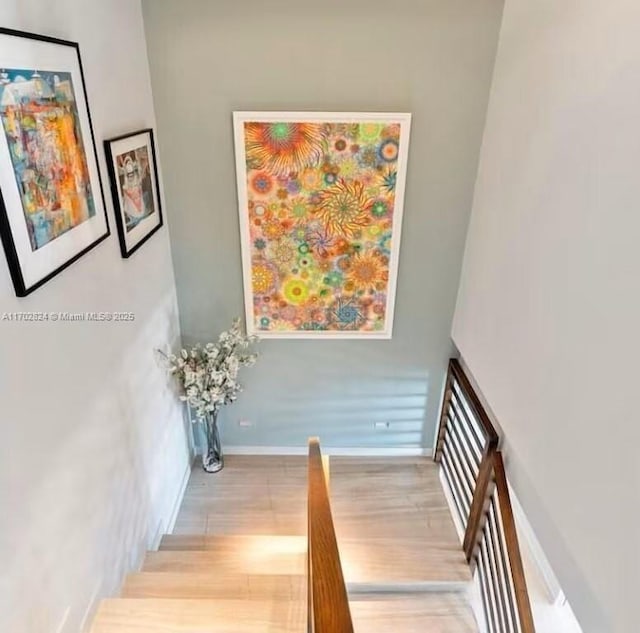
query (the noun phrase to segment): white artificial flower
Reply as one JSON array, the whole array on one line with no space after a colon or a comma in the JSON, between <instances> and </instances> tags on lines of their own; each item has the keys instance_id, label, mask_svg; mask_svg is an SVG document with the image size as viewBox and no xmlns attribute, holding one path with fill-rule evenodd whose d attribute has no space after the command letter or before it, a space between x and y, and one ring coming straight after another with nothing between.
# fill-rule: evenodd
<instances>
[{"instance_id":1,"label":"white artificial flower","mask_svg":"<svg viewBox=\"0 0 640 633\"><path fill-rule=\"evenodd\" d=\"M242 389L237 380L240 367L253 365L258 357L256 353L239 353L259 341L255 336L248 337L242 332L239 319L235 319L230 329L221 333L216 343L210 342L204 345L197 344L188 349L182 349L178 355L172 354L167 357L169 373L176 376L181 389L180 399L188 403L195 413L198 419L204 419L208 413L215 413L222 405L234 402Z\"/></svg>"}]
</instances>

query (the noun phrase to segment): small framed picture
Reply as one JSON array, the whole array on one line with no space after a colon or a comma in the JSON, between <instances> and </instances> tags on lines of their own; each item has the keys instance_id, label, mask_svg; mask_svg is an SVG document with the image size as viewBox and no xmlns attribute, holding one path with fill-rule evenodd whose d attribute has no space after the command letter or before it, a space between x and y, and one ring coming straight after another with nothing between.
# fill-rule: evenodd
<instances>
[{"instance_id":1,"label":"small framed picture","mask_svg":"<svg viewBox=\"0 0 640 633\"><path fill-rule=\"evenodd\" d=\"M148 240L163 224L153 132L150 128L129 134L106 140L104 143L122 257L127 258Z\"/></svg>"}]
</instances>

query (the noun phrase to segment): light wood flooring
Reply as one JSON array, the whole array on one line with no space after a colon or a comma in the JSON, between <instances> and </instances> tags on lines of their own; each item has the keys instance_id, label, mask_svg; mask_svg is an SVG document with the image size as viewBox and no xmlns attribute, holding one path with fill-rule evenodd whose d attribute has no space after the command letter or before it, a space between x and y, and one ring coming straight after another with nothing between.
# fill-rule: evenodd
<instances>
[{"instance_id":1,"label":"light wood flooring","mask_svg":"<svg viewBox=\"0 0 640 633\"><path fill-rule=\"evenodd\" d=\"M419 581L468 581L470 577L441 486L436 465L428 458L369 458L331 457L330 462L331 501L346 582ZM213 477L196 467L192 474L174 530L174 535L269 535L306 536L306 458L294 456L229 456L224 470Z\"/></svg>"},{"instance_id":2,"label":"light wood flooring","mask_svg":"<svg viewBox=\"0 0 640 633\"><path fill-rule=\"evenodd\" d=\"M303 632L306 628L306 587L305 583L307 464L306 457L227 456L224 470L211 476L195 464L173 534L164 536L158 552L149 552L140 572L128 575L120 598L102 602L91 633L204 633ZM333 513L356 633L386 633L392 628L399 633L474 633L478 632L464 593L470 576L440 484L436 466L427 458L359 458L331 457L330 487Z\"/></svg>"}]
</instances>

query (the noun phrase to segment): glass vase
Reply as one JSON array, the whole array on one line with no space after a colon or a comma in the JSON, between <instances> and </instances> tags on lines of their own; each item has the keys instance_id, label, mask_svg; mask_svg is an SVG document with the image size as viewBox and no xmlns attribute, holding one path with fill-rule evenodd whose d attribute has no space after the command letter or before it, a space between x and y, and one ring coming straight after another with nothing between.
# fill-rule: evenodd
<instances>
[{"instance_id":1,"label":"glass vase","mask_svg":"<svg viewBox=\"0 0 640 633\"><path fill-rule=\"evenodd\" d=\"M212 473L220 471L224 465L224 461L217 422L218 411L214 411L207 415L203 422L206 444L202 458L203 469L207 472Z\"/></svg>"}]
</instances>

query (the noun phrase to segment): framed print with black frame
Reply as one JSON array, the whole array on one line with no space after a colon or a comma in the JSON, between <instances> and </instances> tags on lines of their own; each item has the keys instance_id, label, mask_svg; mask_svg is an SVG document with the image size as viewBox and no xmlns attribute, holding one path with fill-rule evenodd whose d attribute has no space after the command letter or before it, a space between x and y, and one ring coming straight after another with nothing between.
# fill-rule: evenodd
<instances>
[{"instance_id":1,"label":"framed print with black frame","mask_svg":"<svg viewBox=\"0 0 640 633\"><path fill-rule=\"evenodd\" d=\"M76 261L108 236L109 229L78 43L0 27L0 233L16 295L23 298Z\"/></svg>"},{"instance_id":2,"label":"framed print with black frame","mask_svg":"<svg viewBox=\"0 0 640 633\"><path fill-rule=\"evenodd\" d=\"M163 224L153 130L145 129L136 132L109 139L104 142L122 258L127 258L148 240Z\"/></svg>"}]
</instances>

